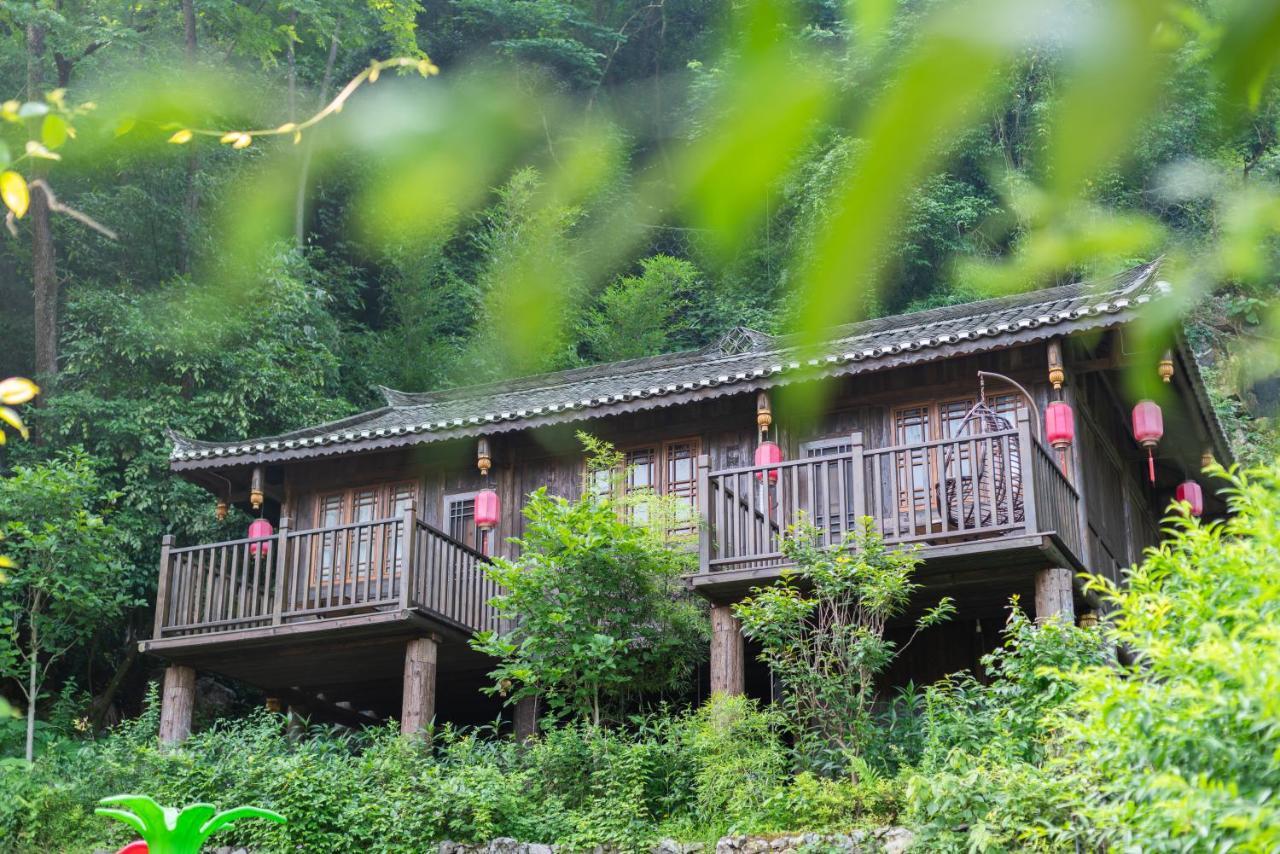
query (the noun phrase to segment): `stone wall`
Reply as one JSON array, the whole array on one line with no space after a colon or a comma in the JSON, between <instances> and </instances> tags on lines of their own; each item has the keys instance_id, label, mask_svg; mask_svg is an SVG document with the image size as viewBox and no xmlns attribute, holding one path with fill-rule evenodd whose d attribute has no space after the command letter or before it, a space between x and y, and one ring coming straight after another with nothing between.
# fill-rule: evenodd
<instances>
[{"instance_id":1,"label":"stone wall","mask_svg":"<svg viewBox=\"0 0 1280 854\"><path fill-rule=\"evenodd\" d=\"M843 852L850 854L903 854L911 844L914 835L905 827L889 827L838 834L799 833L770 836L725 836L712 847L699 842L685 843L669 839L663 840L652 847L650 854L771 854ZM465 843L441 842L437 854L559 854L558 845L519 842L510 838L498 838L486 843ZM592 854L609 854L605 849L598 849Z\"/></svg>"}]
</instances>

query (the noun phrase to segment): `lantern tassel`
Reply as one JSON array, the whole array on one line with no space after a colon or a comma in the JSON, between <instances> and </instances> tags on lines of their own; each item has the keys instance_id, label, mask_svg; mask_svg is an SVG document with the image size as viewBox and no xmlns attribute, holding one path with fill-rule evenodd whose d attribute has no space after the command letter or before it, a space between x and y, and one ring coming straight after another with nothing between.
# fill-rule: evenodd
<instances>
[{"instance_id":1,"label":"lantern tassel","mask_svg":"<svg viewBox=\"0 0 1280 854\"><path fill-rule=\"evenodd\" d=\"M1156 482L1154 466L1154 459L1152 450L1148 447L1149 461L1149 475L1150 481L1153 485Z\"/></svg>"}]
</instances>

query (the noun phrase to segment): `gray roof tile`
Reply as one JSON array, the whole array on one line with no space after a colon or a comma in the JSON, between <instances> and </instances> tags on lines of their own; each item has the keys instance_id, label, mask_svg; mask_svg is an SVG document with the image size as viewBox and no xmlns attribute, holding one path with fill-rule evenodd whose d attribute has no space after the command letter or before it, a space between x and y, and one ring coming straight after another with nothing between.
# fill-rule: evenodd
<instances>
[{"instance_id":1,"label":"gray roof tile","mask_svg":"<svg viewBox=\"0 0 1280 854\"><path fill-rule=\"evenodd\" d=\"M329 453L359 450L385 442L390 437L415 436L420 443L444 439L461 429L500 424L505 429L533 424L549 416L581 411L583 418L605 415L612 405L659 397L678 398L704 389L777 379L784 374L846 370L850 363L869 362L867 370L888 357L988 340L992 349L1001 346L1001 338L1030 329L1059 326L1064 334L1083 320L1104 315L1119 315L1163 292L1152 279L1158 262L1151 262L1098 283L1079 283L914 313L874 319L834 328L817 357L806 358L795 336L772 337L753 330L736 330L704 349L604 364L501 382L423 393L408 393L382 387L386 406L336 421L266 437L230 442L202 441L174 434L173 462L217 461L258 454L310 456L317 448Z\"/></svg>"}]
</instances>

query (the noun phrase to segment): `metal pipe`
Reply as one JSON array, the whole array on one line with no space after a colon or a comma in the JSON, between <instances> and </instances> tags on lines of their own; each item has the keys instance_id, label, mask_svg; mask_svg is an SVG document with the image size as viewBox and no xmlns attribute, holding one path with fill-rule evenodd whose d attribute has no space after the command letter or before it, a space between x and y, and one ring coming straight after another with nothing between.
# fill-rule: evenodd
<instances>
[{"instance_id":1,"label":"metal pipe","mask_svg":"<svg viewBox=\"0 0 1280 854\"><path fill-rule=\"evenodd\" d=\"M1028 405L1034 414L1034 421L1037 439L1043 442L1042 427L1040 412L1036 403L1027 389L1013 379L998 373L980 370L976 373L980 380L991 378L1001 380L1015 387L1026 398Z\"/></svg>"}]
</instances>

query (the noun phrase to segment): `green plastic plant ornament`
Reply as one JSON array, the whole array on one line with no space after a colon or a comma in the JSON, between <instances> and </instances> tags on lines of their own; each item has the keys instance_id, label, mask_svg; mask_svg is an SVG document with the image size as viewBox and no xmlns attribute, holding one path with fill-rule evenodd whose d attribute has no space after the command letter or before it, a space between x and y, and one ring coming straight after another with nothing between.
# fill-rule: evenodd
<instances>
[{"instance_id":1,"label":"green plastic plant ornament","mask_svg":"<svg viewBox=\"0 0 1280 854\"><path fill-rule=\"evenodd\" d=\"M208 837L238 820L248 818L262 818L283 824L288 821L283 815L263 808L243 806L220 812L211 804L203 803L192 804L180 810L161 806L147 795L118 795L102 799L95 814L119 820L137 831L145 841L147 854L199 854L203 844ZM124 848L132 853L139 850L138 842Z\"/></svg>"}]
</instances>

